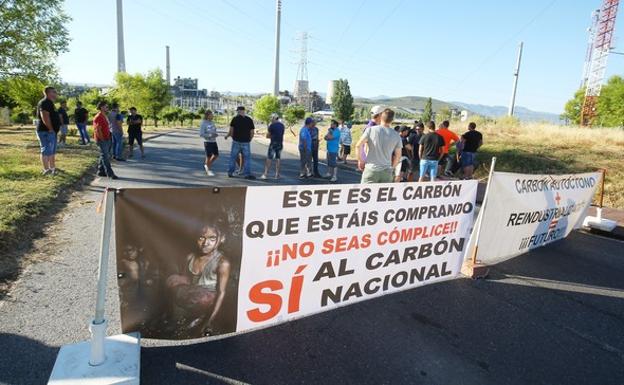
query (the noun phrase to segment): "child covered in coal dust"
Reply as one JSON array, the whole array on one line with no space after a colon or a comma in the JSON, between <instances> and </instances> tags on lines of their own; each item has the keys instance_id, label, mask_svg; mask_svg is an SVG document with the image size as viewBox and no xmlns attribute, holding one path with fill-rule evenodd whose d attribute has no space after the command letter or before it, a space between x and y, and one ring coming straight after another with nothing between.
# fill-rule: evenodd
<instances>
[{"instance_id":1,"label":"child covered in coal dust","mask_svg":"<svg viewBox=\"0 0 624 385\"><path fill-rule=\"evenodd\" d=\"M219 249L225 241L226 237L221 225L216 220L203 225L198 233L196 244L196 250L187 256L179 274L172 274L167 280L167 286L173 290L175 304L177 308L177 313L181 315L178 322L178 326L185 328L189 338L215 334L214 328L215 322L222 308L230 277L231 264Z\"/></svg>"}]
</instances>

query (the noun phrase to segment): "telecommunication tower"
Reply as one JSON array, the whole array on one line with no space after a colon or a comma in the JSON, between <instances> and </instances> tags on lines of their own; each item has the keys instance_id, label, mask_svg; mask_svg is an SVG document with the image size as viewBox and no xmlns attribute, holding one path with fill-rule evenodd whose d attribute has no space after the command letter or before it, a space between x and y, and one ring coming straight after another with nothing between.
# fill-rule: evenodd
<instances>
[{"instance_id":1,"label":"telecommunication tower","mask_svg":"<svg viewBox=\"0 0 624 385\"><path fill-rule=\"evenodd\" d=\"M598 28L600 9L597 9L592 12L591 17L591 24L587 31L589 36L583 69L583 75L580 88L586 87L589 76L589 72L591 67L591 63L595 36Z\"/></svg>"},{"instance_id":2,"label":"telecommunication tower","mask_svg":"<svg viewBox=\"0 0 624 385\"><path fill-rule=\"evenodd\" d=\"M591 59L586 86L585 97L581 113L581 125L586 126L590 126L595 118L597 102L600 95L601 90L606 70L607 62L610 51L614 32L619 0L603 0L593 41L593 47L591 55Z\"/></svg>"}]
</instances>

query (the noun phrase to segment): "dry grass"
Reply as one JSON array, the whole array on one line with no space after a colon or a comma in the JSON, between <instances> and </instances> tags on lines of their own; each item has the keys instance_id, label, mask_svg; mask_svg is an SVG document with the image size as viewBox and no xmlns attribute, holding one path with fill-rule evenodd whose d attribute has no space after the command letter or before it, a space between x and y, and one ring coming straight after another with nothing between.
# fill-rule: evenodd
<instances>
[{"instance_id":1,"label":"dry grass","mask_svg":"<svg viewBox=\"0 0 624 385\"><path fill-rule=\"evenodd\" d=\"M624 143L624 130L613 128L586 128L545 124L526 124L516 125L486 124L478 128L484 134L484 145L481 151L480 160L487 165L493 156L497 157L497 170L502 171L533 173L576 173L594 171L601 168L607 169L604 204L610 207L624 209L624 170L622 166ZM476 176L486 177L486 169L481 167Z\"/></svg>"},{"instance_id":2,"label":"dry grass","mask_svg":"<svg viewBox=\"0 0 624 385\"><path fill-rule=\"evenodd\" d=\"M89 168L93 166L96 161L97 153L94 147L87 147L79 146L77 137L68 137L68 147L59 150L57 157L57 166L62 172L54 176L42 176L39 155L39 147L34 127L0 127L0 250L4 249L27 236L27 225L41 215L53 205L60 192L68 188L81 178Z\"/></svg>"}]
</instances>

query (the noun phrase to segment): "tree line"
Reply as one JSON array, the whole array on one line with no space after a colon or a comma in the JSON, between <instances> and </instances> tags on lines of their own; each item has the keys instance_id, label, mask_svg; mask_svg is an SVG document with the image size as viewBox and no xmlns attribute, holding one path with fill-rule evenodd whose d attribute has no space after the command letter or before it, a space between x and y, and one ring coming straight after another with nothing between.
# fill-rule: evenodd
<instances>
[{"instance_id":1,"label":"tree line","mask_svg":"<svg viewBox=\"0 0 624 385\"><path fill-rule=\"evenodd\" d=\"M593 126L616 127L620 127L624 126L624 78L616 75L610 78L602 88L596 107L596 116L592 124ZM585 88L581 88L575 92L573 98L568 101L564 108L564 113L561 117L573 124L581 124L581 115L585 94Z\"/></svg>"}]
</instances>

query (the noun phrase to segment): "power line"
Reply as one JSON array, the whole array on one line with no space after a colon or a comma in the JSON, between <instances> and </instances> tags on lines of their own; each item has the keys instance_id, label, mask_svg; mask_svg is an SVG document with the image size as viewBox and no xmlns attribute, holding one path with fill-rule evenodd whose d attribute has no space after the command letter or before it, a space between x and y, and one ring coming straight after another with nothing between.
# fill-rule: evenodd
<instances>
[{"instance_id":1,"label":"power line","mask_svg":"<svg viewBox=\"0 0 624 385\"><path fill-rule=\"evenodd\" d=\"M511 41L515 41L520 34L521 34L530 26L536 21L549 9L559 0L553 0L540 10L540 11L512 36L503 42L493 53L488 56L472 71L468 74L457 84L457 88L464 84L467 80L473 76L482 69L482 67L499 54Z\"/></svg>"}]
</instances>

